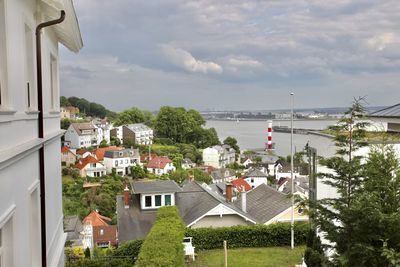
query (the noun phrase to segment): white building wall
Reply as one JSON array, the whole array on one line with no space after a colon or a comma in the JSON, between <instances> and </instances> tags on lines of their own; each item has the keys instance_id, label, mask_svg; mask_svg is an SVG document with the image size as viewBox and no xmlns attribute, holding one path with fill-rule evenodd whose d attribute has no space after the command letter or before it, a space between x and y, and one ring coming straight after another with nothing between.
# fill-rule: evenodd
<instances>
[{"instance_id":1,"label":"white building wall","mask_svg":"<svg viewBox=\"0 0 400 267\"><path fill-rule=\"evenodd\" d=\"M61 192L60 138L63 133L60 129L58 69L58 41L50 29L44 30L42 36L42 72L43 80L44 128L45 136L44 140L38 138L38 121L36 86L35 29L37 24L43 21L38 1L30 0L0 0L0 27L5 26L5 30L0 28L0 49L6 52L5 56L0 50L1 85L2 102L0 106L0 229L2 229L2 252L3 266L40 266L41 262L40 230L39 179L39 149L43 144L45 148L46 194L46 212L47 258L48 266L63 266L63 248L66 236L63 232L62 196ZM50 86L50 60L53 56L54 84ZM28 80L30 84L30 107L28 103Z\"/></svg>"},{"instance_id":2,"label":"white building wall","mask_svg":"<svg viewBox=\"0 0 400 267\"><path fill-rule=\"evenodd\" d=\"M253 188L255 188L260 185L265 183L266 185L267 183L267 178L263 177L246 177L244 180Z\"/></svg>"},{"instance_id":3,"label":"white building wall","mask_svg":"<svg viewBox=\"0 0 400 267\"><path fill-rule=\"evenodd\" d=\"M203 159L204 165L211 166L215 168L220 168L223 166L220 166L220 156L217 150L213 148L207 148L203 150Z\"/></svg>"}]
</instances>

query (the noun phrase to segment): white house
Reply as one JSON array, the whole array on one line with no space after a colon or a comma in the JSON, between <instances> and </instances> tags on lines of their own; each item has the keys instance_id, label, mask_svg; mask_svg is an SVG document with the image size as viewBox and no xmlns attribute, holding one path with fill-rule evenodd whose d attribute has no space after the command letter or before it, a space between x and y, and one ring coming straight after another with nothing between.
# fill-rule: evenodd
<instances>
[{"instance_id":1,"label":"white house","mask_svg":"<svg viewBox=\"0 0 400 267\"><path fill-rule=\"evenodd\" d=\"M64 257L63 250L66 238L63 228L63 219L62 200L60 139L63 133L60 126L59 87L59 70L58 43L77 53L81 49L82 42L75 12L71 0L0 0L0 250L1 266L42 266L42 260L49 266L64 266ZM41 30L42 94L43 106L38 105L35 33L37 25L43 22L59 19L61 15L61 9L65 11L65 20L59 24L47 27ZM39 118L39 109L42 109L43 121L43 135L38 136ZM46 189L45 194L41 194L41 187ZM40 203L41 195L44 202Z\"/></svg>"},{"instance_id":2,"label":"white house","mask_svg":"<svg viewBox=\"0 0 400 267\"><path fill-rule=\"evenodd\" d=\"M211 166L217 168L224 168L226 165L231 164L235 162L235 150L228 145L216 145L212 147L209 147L203 150L203 159L204 165Z\"/></svg>"},{"instance_id":3,"label":"white house","mask_svg":"<svg viewBox=\"0 0 400 267\"><path fill-rule=\"evenodd\" d=\"M152 173L159 175L167 174L176 170L175 166L174 166L172 161L167 157L163 156L157 156L159 157L155 157L150 160L147 165L147 170Z\"/></svg>"},{"instance_id":4,"label":"white house","mask_svg":"<svg viewBox=\"0 0 400 267\"><path fill-rule=\"evenodd\" d=\"M114 167L117 173L118 174L123 176L131 173L131 167L138 165L140 165L140 155L138 149L125 149L121 150L109 150L105 151L104 156L104 164L107 170L107 173L111 173Z\"/></svg>"},{"instance_id":5,"label":"white house","mask_svg":"<svg viewBox=\"0 0 400 267\"><path fill-rule=\"evenodd\" d=\"M151 145L153 142L153 129L142 123L138 123L136 124L130 124L121 126L121 128L118 127L115 132L112 132L112 135L116 137L121 137L121 131L122 133L122 137L121 139L123 144L130 144L147 145Z\"/></svg>"},{"instance_id":6,"label":"white house","mask_svg":"<svg viewBox=\"0 0 400 267\"><path fill-rule=\"evenodd\" d=\"M267 174L264 173L258 169L252 168L253 169L249 169L244 175L244 180L253 188L255 188L262 184L267 184L268 182L268 178Z\"/></svg>"},{"instance_id":7,"label":"white house","mask_svg":"<svg viewBox=\"0 0 400 267\"><path fill-rule=\"evenodd\" d=\"M80 159L78 163L73 167L77 169L78 169L81 177L87 177L85 176L94 177L100 177L106 174L106 167L100 161L93 157L93 156L89 155L84 158Z\"/></svg>"},{"instance_id":8,"label":"white house","mask_svg":"<svg viewBox=\"0 0 400 267\"><path fill-rule=\"evenodd\" d=\"M97 146L100 142L98 139L98 135L97 128L91 123L71 123L66 132L64 137L65 141L69 142L71 148L77 149L86 147Z\"/></svg>"},{"instance_id":9,"label":"white house","mask_svg":"<svg viewBox=\"0 0 400 267\"><path fill-rule=\"evenodd\" d=\"M106 120L102 120L96 119L97 120L93 120L92 123L96 129L97 137L97 142L99 146L101 142L101 141L105 140L109 145L110 141L110 134L111 126Z\"/></svg>"}]
</instances>

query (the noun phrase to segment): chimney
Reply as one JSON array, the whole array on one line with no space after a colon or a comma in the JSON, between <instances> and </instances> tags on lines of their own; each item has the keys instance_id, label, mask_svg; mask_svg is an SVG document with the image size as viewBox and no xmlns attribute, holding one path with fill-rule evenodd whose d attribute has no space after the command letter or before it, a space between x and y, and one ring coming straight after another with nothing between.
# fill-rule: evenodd
<instances>
[{"instance_id":1,"label":"chimney","mask_svg":"<svg viewBox=\"0 0 400 267\"><path fill-rule=\"evenodd\" d=\"M129 189L127 185L126 185L124 190L124 194L123 199L124 197L124 208L127 209L129 208Z\"/></svg>"},{"instance_id":2,"label":"chimney","mask_svg":"<svg viewBox=\"0 0 400 267\"><path fill-rule=\"evenodd\" d=\"M242 186L241 199L241 204L242 210L243 212L247 212L247 192L245 190L244 186Z\"/></svg>"},{"instance_id":3,"label":"chimney","mask_svg":"<svg viewBox=\"0 0 400 267\"><path fill-rule=\"evenodd\" d=\"M231 203L232 201L232 197L233 193L232 188L232 186L233 188L232 183L226 183L226 201L227 203Z\"/></svg>"}]
</instances>

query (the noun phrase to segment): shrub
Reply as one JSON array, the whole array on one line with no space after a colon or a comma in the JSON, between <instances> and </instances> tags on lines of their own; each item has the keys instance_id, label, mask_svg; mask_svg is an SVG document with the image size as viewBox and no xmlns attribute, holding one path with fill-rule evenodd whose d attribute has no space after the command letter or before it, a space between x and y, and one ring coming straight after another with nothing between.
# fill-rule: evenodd
<instances>
[{"instance_id":1,"label":"shrub","mask_svg":"<svg viewBox=\"0 0 400 267\"><path fill-rule=\"evenodd\" d=\"M145 240L139 239L138 240L134 240L126 242L121 245L113 252L113 256L123 256L130 257L133 259L137 258L139 254L140 249L144 241Z\"/></svg>"},{"instance_id":2,"label":"shrub","mask_svg":"<svg viewBox=\"0 0 400 267\"><path fill-rule=\"evenodd\" d=\"M132 265L133 264L129 261L124 259L82 259L84 260L68 261L66 262L65 266L68 267L131 267Z\"/></svg>"},{"instance_id":3,"label":"shrub","mask_svg":"<svg viewBox=\"0 0 400 267\"><path fill-rule=\"evenodd\" d=\"M184 266L184 252L182 243L185 230L183 222L176 207L174 206L166 206L160 208L157 213L157 217L155 222L143 244L140 250L137 262L137 266L142 267L170 266L175 267Z\"/></svg>"},{"instance_id":4,"label":"shrub","mask_svg":"<svg viewBox=\"0 0 400 267\"><path fill-rule=\"evenodd\" d=\"M229 248L254 247L286 246L290 245L290 224L286 223L276 223L278 224L264 225L236 226L231 227L211 228L187 228L185 235L193 237L193 244L198 250L219 249L223 248L223 241L226 240ZM309 227L307 223L295 223L295 240L296 244L305 244Z\"/></svg>"}]
</instances>

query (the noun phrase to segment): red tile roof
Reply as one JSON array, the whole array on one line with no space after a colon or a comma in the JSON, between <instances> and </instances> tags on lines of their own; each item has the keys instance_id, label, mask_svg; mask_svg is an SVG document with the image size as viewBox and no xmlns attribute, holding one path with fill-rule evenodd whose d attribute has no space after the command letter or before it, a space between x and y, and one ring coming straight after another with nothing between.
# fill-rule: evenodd
<instances>
[{"instance_id":1,"label":"red tile roof","mask_svg":"<svg viewBox=\"0 0 400 267\"><path fill-rule=\"evenodd\" d=\"M147 168L152 168L156 169L161 168L159 169L164 169L167 164L172 162L168 157L164 156L160 156L158 157L152 158L149 162L147 166Z\"/></svg>"},{"instance_id":2,"label":"red tile roof","mask_svg":"<svg viewBox=\"0 0 400 267\"><path fill-rule=\"evenodd\" d=\"M75 157L75 155L68 147L64 146L61 148L61 153L70 153L74 155Z\"/></svg>"},{"instance_id":3,"label":"red tile roof","mask_svg":"<svg viewBox=\"0 0 400 267\"><path fill-rule=\"evenodd\" d=\"M140 160L143 161L148 161L149 157L149 153L144 153L140 155ZM157 157L157 154L155 154L151 153L151 158L153 158Z\"/></svg>"},{"instance_id":4,"label":"red tile roof","mask_svg":"<svg viewBox=\"0 0 400 267\"><path fill-rule=\"evenodd\" d=\"M96 156L96 157L99 161L103 161L104 159L104 155L106 151L111 150L121 150L124 148L120 147L114 146L111 146L103 148L98 148L93 152Z\"/></svg>"},{"instance_id":5,"label":"red tile roof","mask_svg":"<svg viewBox=\"0 0 400 267\"><path fill-rule=\"evenodd\" d=\"M239 191L241 192L243 189L244 188L246 192L252 189L252 187L242 178L234 180L231 182L234 187Z\"/></svg>"},{"instance_id":6,"label":"red tile roof","mask_svg":"<svg viewBox=\"0 0 400 267\"><path fill-rule=\"evenodd\" d=\"M89 155L89 156L86 157L82 159L76 164L75 163L74 167L79 169L82 170L87 164L94 163L98 163L99 161L95 158Z\"/></svg>"},{"instance_id":7,"label":"red tile roof","mask_svg":"<svg viewBox=\"0 0 400 267\"><path fill-rule=\"evenodd\" d=\"M111 223L112 219L101 215L95 211L92 211L92 212L82 220L83 224L88 223L90 223L93 227L96 226L109 226L109 223Z\"/></svg>"}]
</instances>

